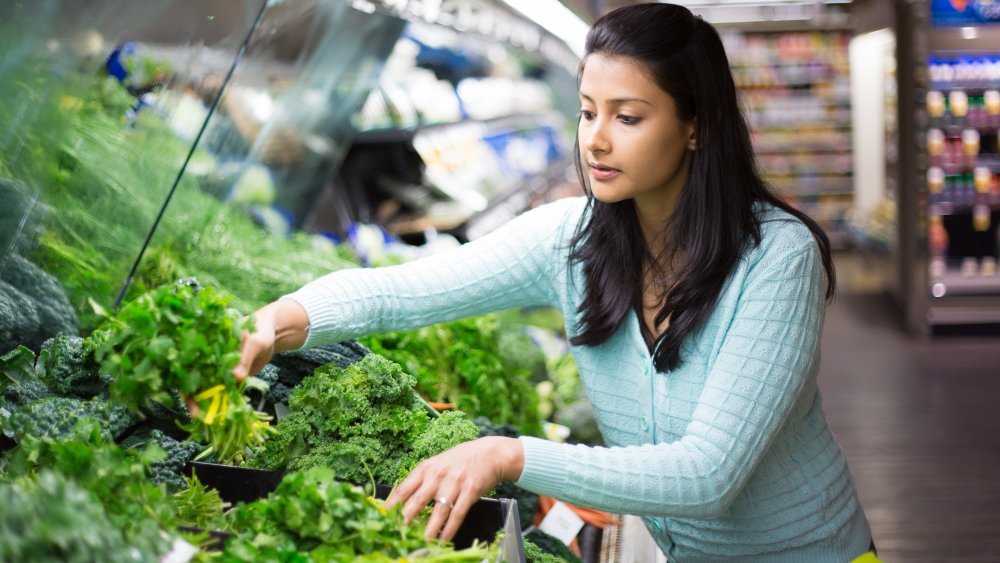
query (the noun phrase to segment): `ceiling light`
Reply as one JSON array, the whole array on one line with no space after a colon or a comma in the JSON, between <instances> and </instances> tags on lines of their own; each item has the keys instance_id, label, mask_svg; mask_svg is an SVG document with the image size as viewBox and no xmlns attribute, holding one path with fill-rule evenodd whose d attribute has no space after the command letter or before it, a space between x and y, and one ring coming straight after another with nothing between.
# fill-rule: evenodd
<instances>
[{"instance_id":1,"label":"ceiling light","mask_svg":"<svg viewBox=\"0 0 1000 563\"><path fill-rule=\"evenodd\" d=\"M585 42L588 29L588 25L575 14L557 0L503 0L504 3L533 21L541 27L565 42L576 55L581 57L584 53Z\"/></svg>"}]
</instances>

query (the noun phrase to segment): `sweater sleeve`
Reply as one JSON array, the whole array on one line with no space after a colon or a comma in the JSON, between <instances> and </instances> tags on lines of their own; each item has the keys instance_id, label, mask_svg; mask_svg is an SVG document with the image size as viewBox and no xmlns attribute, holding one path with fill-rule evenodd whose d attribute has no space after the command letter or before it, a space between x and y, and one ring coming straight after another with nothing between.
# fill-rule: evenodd
<instances>
[{"instance_id":1,"label":"sweater sleeve","mask_svg":"<svg viewBox=\"0 0 1000 563\"><path fill-rule=\"evenodd\" d=\"M784 248L771 248L748 273L732 320L684 436L675 442L611 448L560 444L528 437L521 438L525 453L525 467L517 485L529 490L582 505L619 513L712 519L724 513L736 497L775 438L815 370L825 305L824 272L816 243L808 234L796 237Z\"/></svg>"},{"instance_id":2,"label":"sweater sleeve","mask_svg":"<svg viewBox=\"0 0 1000 563\"><path fill-rule=\"evenodd\" d=\"M455 248L399 266L343 270L323 276L284 298L295 300L306 310L311 326L304 348L385 331L407 330L520 306L552 304L555 300L552 278L553 271L563 259L561 234L573 210L581 207L577 198L550 203L525 213L484 237Z\"/></svg>"}]
</instances>

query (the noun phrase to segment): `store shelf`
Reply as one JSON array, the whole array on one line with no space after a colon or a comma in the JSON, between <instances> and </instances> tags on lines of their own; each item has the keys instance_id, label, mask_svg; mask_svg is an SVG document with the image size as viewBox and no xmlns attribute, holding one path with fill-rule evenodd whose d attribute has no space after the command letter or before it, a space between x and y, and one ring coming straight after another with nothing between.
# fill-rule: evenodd
<instances>
[{"instance_id":1,"label":"store shelf","mask_svg":"<svg viewBox=\"0 0 1000 563\"><path fill-rule=\"evenodd\" d=\"M1000 295L1000 275L986 276L981 275L965 276L958 272L950 270L942 275L931 278L931 293L935 297L974 295Z\"/></svg>"}]
</instances>

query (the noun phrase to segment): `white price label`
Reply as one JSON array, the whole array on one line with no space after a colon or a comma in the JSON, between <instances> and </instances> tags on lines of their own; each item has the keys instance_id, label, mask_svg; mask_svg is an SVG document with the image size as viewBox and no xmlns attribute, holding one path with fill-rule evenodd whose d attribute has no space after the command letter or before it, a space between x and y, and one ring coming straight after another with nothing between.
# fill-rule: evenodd
<instances>
[{"instance_id":1,"label":"white price label","mask_svg":"<svg viewBox=\"0 0 1000 563\"><path fill-rule=\"evenodd\" d=\"M568 545L577 535L584 525L584 521L569 508L564 504L560 502L556 502L546 515L539 526L540 530L558 539Z\"/></svg>"}]
</instances>

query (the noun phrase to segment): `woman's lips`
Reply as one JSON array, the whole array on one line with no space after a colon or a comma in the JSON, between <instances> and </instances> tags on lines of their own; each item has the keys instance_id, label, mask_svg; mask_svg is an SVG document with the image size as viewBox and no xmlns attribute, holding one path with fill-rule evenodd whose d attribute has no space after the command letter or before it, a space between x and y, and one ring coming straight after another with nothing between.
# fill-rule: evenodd
<instances>
[{"instance_id":1,"label":"woman's lips","mask_svg":"<svg viewBox=\"0 0 1000 563\"><path fill-rule=\"evenodd\" d=\"M597 180L602 181L606 181L612 179L622 172L619 170L603 166L590 164L590 168L592 177Z\"/></svg>"}]
</instances>

